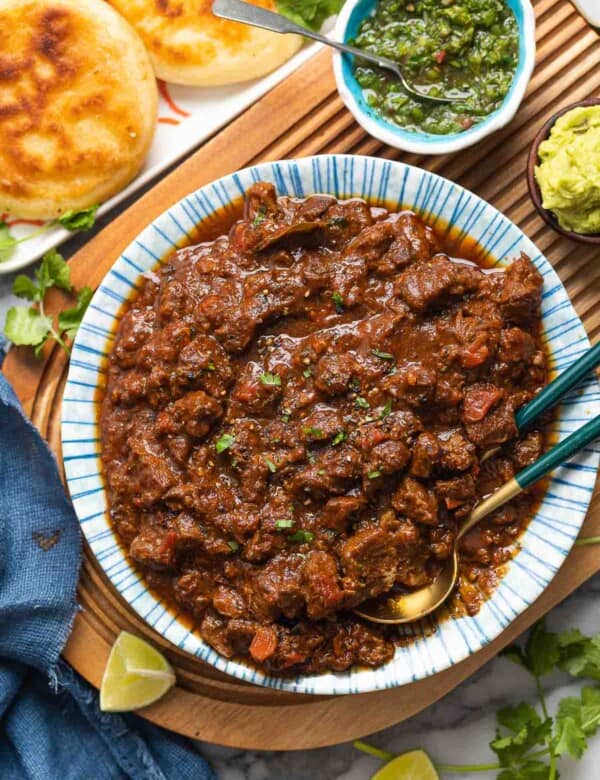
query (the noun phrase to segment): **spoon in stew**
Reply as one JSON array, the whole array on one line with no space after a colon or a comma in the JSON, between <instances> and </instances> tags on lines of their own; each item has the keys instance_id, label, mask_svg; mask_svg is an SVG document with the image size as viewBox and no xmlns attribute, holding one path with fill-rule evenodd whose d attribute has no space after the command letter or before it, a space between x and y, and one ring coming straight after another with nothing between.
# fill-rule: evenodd
<instances>
[{"instance_id":1,"label":"spoon in stew","mask_svg":"<svg viewBox=\"0 0 600 780\"><path fill-rule=\"evenodd\" d=\"M354 610L356 614L372 622L388 624L404 623L417 620L433 612L443 604L454 590L459 575L458 542L480 521L512 499L553 470L595 439L600 437L600 415L597 416L545 453L536 461L521 471L504 485L474 508L456 536L453 555L431 585L407 594L390 594L367 601Z\"/></svg>"},{"instance_id":2,"label":"spoon in stew","mask_svg":"<svg viewBox=\"0 0 600 780\"><path fill-rule=\"evenodd\" d=\"M306 37L354 56L394 73L399 80L406 93L419 101L441 104L448 104L465 98L464 94L451 97L438 97L430 95L415 88L407 81L399 64L389 59L328 38L311 30L299 25L282 15L238 0L214 0L212 7L213 14L218 17L247 24L281 34L296 34Z\"/></svg>"},{"instance_id":3,"label":"spoon in stew","mask_svg":"<svg viewBox=\"0 0 600 780\"><path fill-rule=\"evenodd\" d=\"M600 436L600 414L548 451L475 507L457 534L452 557L448 559L443 569L431 584L415 591L403 594L387 593L365 602L354 610L357 615L371 622L387 624L398 624L416 621L435 611L446 601L455 588L459 574L458 543L471 529L487 516L566 461L573 455L592 441ZM565 371L549 384L516 414L516 422L519 430L523 430L541 414L556 404L559 399L600 363L600 343L589 350Z\"/></svg>"}]
</instances>

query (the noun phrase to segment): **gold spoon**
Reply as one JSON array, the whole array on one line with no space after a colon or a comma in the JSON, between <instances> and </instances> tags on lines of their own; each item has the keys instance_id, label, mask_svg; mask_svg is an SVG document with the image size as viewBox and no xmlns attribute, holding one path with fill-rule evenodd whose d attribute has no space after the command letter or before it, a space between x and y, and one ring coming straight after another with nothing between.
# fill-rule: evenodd
<instances>
[{"instance_id":1,"label":"gold spoon","mask_svg":"<svg viewBox=\"0 0 600 780\"><path fill-rule=\"evenodd\" d=\"M457 534L453 553L436 579L430 585L407 594L399 594L389 593L367 601L354 610L356 614L372 622L387 624L399 624L418 620L431 613L441 606L448 598L454 589L459 575L458 544L461 538L484 518L566 461L573 455L600 435L600 414L548 451L474 508Z\"/></svg>"}]
</instances>

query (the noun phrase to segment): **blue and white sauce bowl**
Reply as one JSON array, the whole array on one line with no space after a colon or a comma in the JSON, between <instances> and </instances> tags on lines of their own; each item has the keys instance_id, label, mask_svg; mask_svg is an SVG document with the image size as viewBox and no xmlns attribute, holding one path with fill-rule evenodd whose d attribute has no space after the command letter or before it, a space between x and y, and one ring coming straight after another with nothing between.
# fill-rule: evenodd
<instances>
[{"instance_id":1,"label":"blue and white sauce bowl","mask_svg":"<svg viewBox=\"0 0 600 780\"><path fill-rule=\"evenodd\" d=\"M534 68L536 51L535 24L535 15L529 0L504 0L515 14L519 30L519 56L517 68L509 90L500 107L481 122L462 132L445 135L408 131L382 116L377 110L369 105L354 75L352 57L335 52L333 64L338 91L344 103L367 133L390 146L410 152L421 154L443 154L452 153L473 145L505 126L513 119L523 99ZM333 36L339 42L348 42L356 37L361 23L373 13L378 0L347 0L337 20Z\"/></svg>"},{"instance_id":2,"label":"blue and white sauce bowl","mask_svg":"<svg viewBox=\"0 0 600 780\"><path fill-rule=\"evenodd\" d=\"M554 474L538 511L521 538L521 546L496 590L476 616L451 619L442 615L402 629L413 640L397 648L393 660L378 669L355 668L346 672L281 679L220 655L151 592L126 555L111 524L101 466L98 395L105 382L105 360L113 345L114 329L124 302L132 295L142 275L158 267L175 248L186 244L198 223L237 200L254 181L265 180L275 183L279 194L304 198L313 193L329 193L339 198L358 196L393 209L410 208L432 225L450 226L477 241L488 260L505 266L522 251L528 254L544 278L542 309L544 337L556 371L562 371L589 347L588 337L559 278L545 257L510 220L472 193L439 176L402 163L357 156L332 155L258 165L223 178L190 194L151 223L115 262L95 293L75 341L62 406L62 448L68 486L83 533L96 559L120 595L157 632L180 649L241 680L281 690L311 694L348 694L386 689L419 680L456 664L488 644L540 596L564 561L581 528L592 495L598 466L600 446L590 446ZM564 399L554 423L553 438L563 439L600 410L600 387L592 378Z\"/></svg>"}]
</instances>

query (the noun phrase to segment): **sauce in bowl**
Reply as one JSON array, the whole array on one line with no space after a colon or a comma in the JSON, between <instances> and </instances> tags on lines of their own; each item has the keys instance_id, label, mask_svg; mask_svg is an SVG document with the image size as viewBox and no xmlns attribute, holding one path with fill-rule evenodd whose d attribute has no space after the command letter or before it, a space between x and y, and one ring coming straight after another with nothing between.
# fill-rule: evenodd
<instances>
[{"instance_id":1,"label":"sauce in bowl","mask_svg":"<svg viewBox=\"0 0 600 780\"><path fill-rule=\"evenodd\" d=\"M447 105L437 105L416 101L404 92L398 79L388 71L356 62L355 75L369 105L390 121L409 131L445 135L461 132L480 122L500 107L510 88L518 63L519 34L517 21L512 11L503 0L381 0L370 17L363 21L354 42L357 47L399 62L413 85L433 96L459 96L459 100Z\"/></svg>"}]
</instances>

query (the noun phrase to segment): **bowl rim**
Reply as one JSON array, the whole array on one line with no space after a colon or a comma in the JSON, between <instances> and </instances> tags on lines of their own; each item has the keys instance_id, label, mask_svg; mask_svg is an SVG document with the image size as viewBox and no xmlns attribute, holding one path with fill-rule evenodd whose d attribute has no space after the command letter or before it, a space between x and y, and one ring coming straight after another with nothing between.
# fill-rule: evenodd
<instances>
[{"instance_id":1,"label":"bowl rim","mask_svg":"<svg viewBox=\"0 0 600 780\"><path fill-rule=\"evenodd\" d=\"M563 115L576 108L596 105L600 107L600 97L590 97L564 106L549 117L540 128L531 144L528 156L526 174L529 193L536 210L545 223L561 235L574 241L592 245L600 245L600 232L589 234L578 233L561 227L557 219L552 212L543 207L541 192L535 176L535 168L539 162L539 145L548 138L555 123Z\"/></svg>"},{"instance_id":2,"label":"bowl rim","mask_svg":"<svg viewBox=\"0 0 600 780\"><path fill-rule=\"evenodd\" d=\"M484 138L506 126L515 116L521 104L534 69L536 52L535 16L530 0L513 0L523 11L523 20L519 27L520 48L525 53L521 71L508 93L509 98L504 100L501 106L482 123L452 137L407 131L376 115L371 116L359 105L345 77L343 65L343 54L337 50L333 56L333 67L338 92L347 108L367 133L388 145L409 152L421 154L449 154L476 144ZM348 24L356 7L366 0L346 0L336 22L333 32L335 39L342 42L346 41Z\"/></svg>"},{"instance_id":3,"label":"bowl rim","mask_svg":"<svg viewBox=\"0 0 600 780\"><path fill-rule=\"evenodd\" d=\"M363 156L334 154L258 164L211 182L190 193L150 222L115 260L96 291L75 340L62 402L61 441L67 486L84 535L99 566L128 605L150 627L175 646L240 680L294 693L329 695L363 693L403 685L432 675L463 660L493 640L545 590L564 561L582 525L592 495L588 483L597 473L600 450L587 451L575 464L565 466L564 479L552 482L552 499L545 496L542 506L520 539L520 548L492 597L484 603L479 614L467 620L441 621L439 630L430 635L424 629L433 624L431 619L409 629L414 639L407 647L398 647L392 661L377 670L354 668L338 674L304 675L293 678L272 677L245 664L221 656L182 623L147 588L142 577L125 554L107 515L106 491L100 457L96 389L105 382L104 361L111 347L112 329L124 303L142 274L152 271L173 248L189 242L189 232L202 220L240 196L251 183L263 178L275 183L281 193L303 197L316 192L331 192L342 198L357 196L413 208L432 224L442 216L472 236L476 224L487 254L500 260L526 250L544 275L544 323L554 332L549 340L559 368L565 367L590 345L587 335L560 281L545 257L514 223L482 199L455 182L403 162ZM582 403L578 396L562 407L556 432L562 437L578 427L581 413L600 413L600 388L595 380L587 381ZM571 499L572 484L582 489L581 499ZM560 524L553 515L554 505L562 512Z\"/></svg>"}]
</instances>

